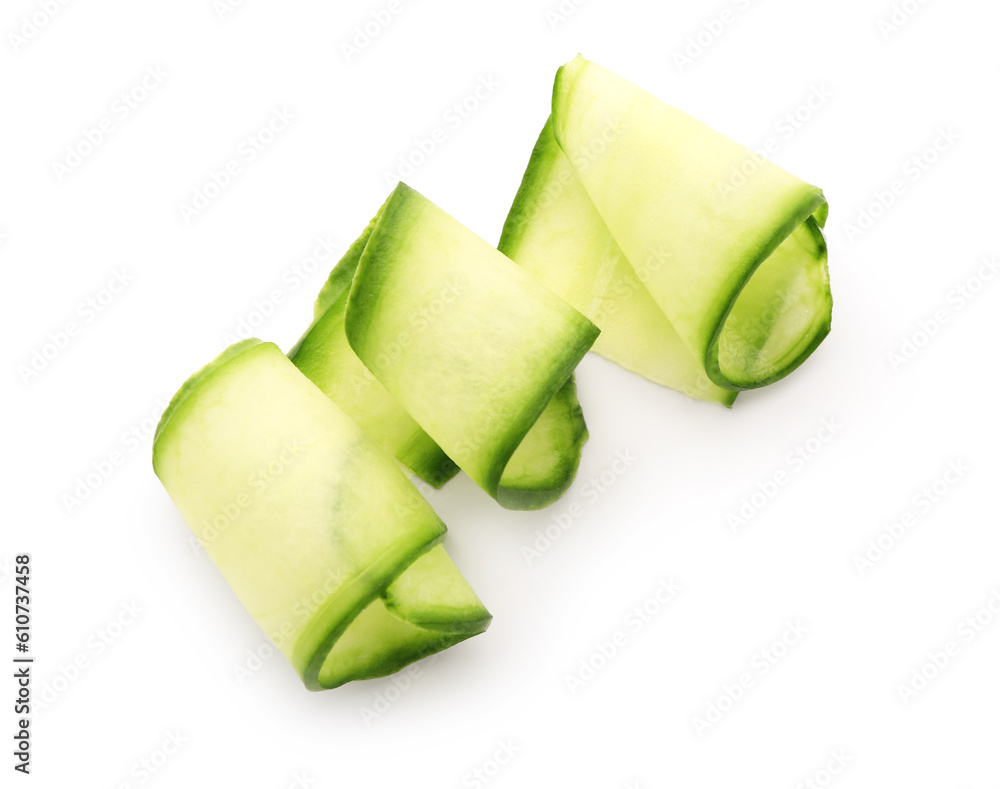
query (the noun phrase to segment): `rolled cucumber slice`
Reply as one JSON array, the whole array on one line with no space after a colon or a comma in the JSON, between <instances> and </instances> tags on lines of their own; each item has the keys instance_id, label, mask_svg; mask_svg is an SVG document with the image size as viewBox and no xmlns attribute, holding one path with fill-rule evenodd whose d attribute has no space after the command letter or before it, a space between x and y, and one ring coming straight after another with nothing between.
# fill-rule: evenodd
<instances>
[{"instance_id":1,"label":"rolled cucumber slice","mask_svg":"<svg viewBox=\"0 0 1000 789\"><path fill-rule=\"evenodd\" d=\"M308 689L332 688L351 680L387 675L418 658L485 631L491 617L440 546L446 528L401 471L396 461L290 363L275 345L249 339L230 348L187 381L164 412L154 438L153 468L192 530L246 608L294 666Z\"/></svg>"},{"instance_id":2,"label":"rolled cucumber slice","mask_svg":"<svg viewBox=\"0 0 1000 789\"><path fill-rule=\"evenodd\" d=\"M694 398L730 405L738 393L715 385L705 372L704 367L684 343L627 260L590 199L572 165L554 138L551 117L536 142L523 180L506 221L498 248L595 323L602 330L592 350L608 359L655 382L678 390Z\"/></svg>"},{"instance_id":3,"label":"rolled cucumber slice","mask_svg":"<svg viewBox=\"0 0 1000 789\"><path fill-rule=\"evenodd\" d=\"M316 302L313 323L288 355L295 365L398 460L432 486L439 488L459 471L458 467L383 386L357 356L348 342L344 327L349 291L362 253L381 214L381 209L332 271ZM556 499L569 487L575 475L588 434L572 375L547 405L505 467L501 483L506 499L514 509L536 508ZM413 322L417 324L422 319L418 314Z\"/></svg>"},{"instance_id":4,"label":"rolled cucumber slice","mask_svg":"<svg viewBox=\"0 0 1000 789\"><path fill-rule=\"evenodd\" d=\"M822 227L828 208L822 192L612 73L578 56L558 71L553 94L552 117L540 137L505 228L501 249L543 278L558 293L590 316L604 331L594 350L645 376L700 398L730 405L733 396L720 393L764 386L788 374L806 359L830 330L831 302Z\"/></svg>"},{"instance_id":5,"label":"rolled cucumber slice","mask_svg":"<svg viewBox=\"0 0 1000 789\"><path fill-rule=\"evenodd\" d=\"M345 333L353 351L384 387L455 463L505 508L534 509L548 505L564 491L575 473L586 432L570 376L600 332L589 320L492 247L405 184L399 184L383 207L358 262L346 309Z\"/></svg>"},{"instance_id":6,"label":"rolled cucumber slice","mask_svg":"<svg viewBox=\"0 0 1000 789\"><path fill-rule=\"evenodd\" d=\"M458 468L437 444L378 381L355 354L348 343L344 328L348 296L358 263L378 218L380 211L333 269L316 302L313 323L288 355L290 360L316 385L389 452L423 480L438 488L458 473Z\"/></svg>"}]
</instances>

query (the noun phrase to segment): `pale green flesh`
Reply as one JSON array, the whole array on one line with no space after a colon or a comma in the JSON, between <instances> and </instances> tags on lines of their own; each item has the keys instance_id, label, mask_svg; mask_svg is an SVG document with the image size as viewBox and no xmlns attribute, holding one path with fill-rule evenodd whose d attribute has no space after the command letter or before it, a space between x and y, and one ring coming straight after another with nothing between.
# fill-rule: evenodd
<instances>
[{"instance_id":1,"label":"pale green flesh","mask_svg":"<svg viewBox=\"0 0 1000 789\"><path fill-rule=\"evenodd\" d=\"M292 663L309 689L328 688L352 679L391 673L414 659L485 630L490 617L440 546L446 529L399 468L395 460L298 371L273 344L253 340L236 345L190 379L173 399L158 428L153 451L154 469L186 521L246 608ZM387 641L351 649L367 636L379 638L385 630ZM412 583L396 583L410 571L416 576ZM392 614L386 608L384 595L391 596ZM354 621L364 611L356 633Z\"/></svg>"},{"instance_id":2,"label":"pale green flesh","mask_svg":"<svg viewBox=\"0 0 1000 789\"><path fill-rule=\"evenodd\" d=\"M506 508L535 509L551 503L565 489L576 470L585 430L569 380L573 370L599 333L587 319L466 228L402 183L388 200L363 253L350 291L345 328L352 349L380 382L459 467ZM538 426L504 482L508 462L560 389L570 385ZM553 429L549 421L562 423L562 430ZM528 480L531 473L541 473L542 479Z\"/></svg>"},{"instance_id":3,"label":"pale green flesh","mask_svg":"<svg viewBox=\"0 0 1000 789\"><path fill-rule=\"evenodd\" d=\"M551 133L551 119L544 127L532 153L529 166L504 227L498 249L530 272L551 290L582 312L602 330L592 350L608 359L655 382L677 389L693 398L731 404L737 393L716 386L707 376L702 365L678 335L626 259L586 193L572 165Z\"/></svg>"},{"instance_id":4,"label":"pale green flesh","mask_svg":"<svg viewBox=\"0 0 1000 789\"><path fill-rule=\"evenodd\" d=\"M503 249L591 317L605 332L595 349L628 368L699 398L731 404L733 398L718 391L758 387L786 375L806 358L829 331L831 301L826 270L826 253L819 227L828 212L823 193L610 72L579 57L559 70L553 94L553 115L536 148L504 231ZM756 315L775 301L790 305L789 314L762 321Z\"/></svg>"}]
</instances>

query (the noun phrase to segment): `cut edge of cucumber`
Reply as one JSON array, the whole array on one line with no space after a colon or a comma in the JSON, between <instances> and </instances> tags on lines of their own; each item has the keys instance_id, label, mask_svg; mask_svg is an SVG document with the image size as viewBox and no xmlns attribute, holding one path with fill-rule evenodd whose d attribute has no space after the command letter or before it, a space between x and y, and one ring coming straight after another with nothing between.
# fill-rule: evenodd
<instances>
[{"instance_id":1,"label":"cut edge of cucumber","mask_svg":"<svg viewBox=\"0 0 1000 789\"><path fill-rule=\"evenodd\" d=\"M721 307L716 320L716 328L705 355L705 369L710 379L718 386L736 391L741 391L764 387L785 377L801 365L825 339L831 329L832 296L827 288L810 330L804 333L782 355L782 363L771 365L767 373L739 381L723 372L720 362L720 344L727 320L735 307L740 296L758 270L771 256L798 228L805 226L817 242L821 252L821 264L826 272L826 242L816 218L828 204L822 191L816 188L813 199L805 203L780 226L770 238L767 244L754 259L750 260L741 275L733 279L728 293L717 300Z\"/></svg>"}]
</instances>

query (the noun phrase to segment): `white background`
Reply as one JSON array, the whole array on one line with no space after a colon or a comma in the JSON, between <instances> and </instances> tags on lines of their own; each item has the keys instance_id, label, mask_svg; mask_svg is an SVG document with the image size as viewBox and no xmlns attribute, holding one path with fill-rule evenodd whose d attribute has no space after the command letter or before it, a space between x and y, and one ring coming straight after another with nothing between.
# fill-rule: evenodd
<instances>
[{"instance_id":1,"label":"white background","mask_svg":"<svg viewBox=\"0 0 1000 789\"><path fill-rule=\"evenodd\" d=\"M975 276L982 256L997 253L998 6L984 1L915 3L894 32L878 26L894 12L890 2L769 0L668 3L589 0L558 20L544 3L401 2L388 24L349 60L342 47L383 3L245 2L221 16L212 1L67 3L27 42L10 39L44 3L12 0L0 12L0 147L4 352L2 597L11 612L13 555L32 553L34 692L50 701L32 720L36 786L475 787L474 769L490 772L489 787L793 787L809 778L843 787L999 787L1000 618L986 612L972 641L963 625L1000 587L994 370L1000 285L985 282L970 300L952 290ZM462 476L431 499L450 528L451 553L495 616L491 630L424 665L401 695L390 678L311 695L279 655L240 680L236 671L264 639L206 557L192 549L188 531L150 469L151 430L162 405L277 288L284 300L254 332L287 350L303 330L328 267L300 268L322 237L344 250L386 196L388 173L438 126L448 138L405 180L494 244L547 109L554 70L579 51L751 147L776 137L778 164L824 189L833 207L828 228L835 307L833 334L787 381L740 397L733 409L695 403L590 355L578 369L579 390L591 434L576 486L548 512L508 514ZM208 208L186 223L179 208L233 157L243 170ZM584 513L530 566L521 549L575 501ZM673 579L682 591L637 632L625 619L663 580ZM898 688L951 640L959 653L907 704ZM626 644L575 694L566 681L618 629ZM252 162L237 152L277 108L295 118ZM727 517L780 470L789 480L734 534ZM906 512L917 520L873 565L861 571L854 559ZM701 737L694 725L744 672L755 684ZM60 181L54 167L106 117L111 132ZM969 468L928 511L913 497L944 474L950 460ZM760 652L781 636L790 621L809 631L763 675ZM896 179L903 191L861 236L846 230ZM116 100L158 66L167 75L126 118ZM675 57L725 9L730 23L681 69ZM485 77L500 84L461 125L445 120ZM587 480L607 469L619 451L636 458L602 495L588 495ZM70 321L80 330L35 376L23 370ZM912 159L949 128L959 138L914 180ZM783 122L816 88L833 95L789 136ZM803 464L788 458L817 435L824 418L843 426ZM97 313L87 306L122 268L130 283ZM113 471L76 504L68 497L114 454ZM361 712L388 692L394 703L367 726ZM922 345L903 365L890 363L908 338ZM503 742L516 752L497 772L489 762ZM836 750L848 764L836 778L822 772ZM8 753L15 719L7 702L2 723ZM920 327L940 310L936 335L926 342ZM185 742L164 760L160 748L173 733ZM142 613L112 625L133 602Z\"/></svg>"}]
</instances>

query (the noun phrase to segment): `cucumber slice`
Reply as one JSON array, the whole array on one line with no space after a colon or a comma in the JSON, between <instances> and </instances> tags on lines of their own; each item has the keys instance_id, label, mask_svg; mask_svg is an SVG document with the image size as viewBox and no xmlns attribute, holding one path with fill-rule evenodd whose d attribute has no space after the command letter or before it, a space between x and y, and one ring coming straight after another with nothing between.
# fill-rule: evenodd
<instances>
[{"instance_id":1,"label":"cucumber slice","mask_svg":"<svg viewBox=\"0 0 1000 789\"><path fill-rule=\"evenodd\" d=\"M678 390L692 397L731 405L737 393L714 385L696 356L688 349L626 259L582 185L569 159L553 137L551 117L538 138L500 239L499 250L537 277L540 281L594 322L602 330L592 350L608 359L655 382Z\"/></svg>"},{"instance_id":2,"label":"cucumber slice","mask_svg":"<svg viewBox=\"0 0 1000 789\"><path fill-rule=\"evenodd\" d=\"M822 192L612 73L579 56L559 70L553 93L552 116L536 147L507 224L501 247L550 283L554 290L590 315L605 332L595 349L632 370L699 398L730 404L733 398L719 393L763 386L788 374L806 359L829 332L831 308L825 245L820 228L829 210Z\"/></svg>"},{"instance_id":3,"label":"cucumber slice","mask_svg":"<svg viewBox=\"0 0 1000 789\"><path fill-rule=\"evenodd\" d=\"M406 185L400 183L385 204L358 262L346 309L345 332L352 349L384 387L456 464L505 508L534 509L548 505L564 491L575 473L586 432L570 380L571 373L600 332L590 321L469 230ZM504 480L505 468L537 422L538 426ZM539 423L542 413L560 390L551 414Z\"/></svg>"},{"instance_id":4,"label":"cucumber slice","mask_svg":"<svg viewBox=\"0 0 1000 789\"><path fill-rule=\"evenodd\" d=\"M438 489L456 474L459 468L378 381L354 353L347 341L344 325L348 296L358 263L381 211L376 216L333 269L316 302L314 322L288 355L290 360L315 384L391 454L422 479Z\"/></svg>"},{"instance_id":5,"label":"cucumber slice","mask_svg":"<svg viewBox=\"0 0 1000 789\"><path fill-rule=\"evenodd\" d=\"M381 214L380 210L332 271L316 302L313 323L288 355L295 365L350 416L403 464L435 488L439 488L459 471L458 467L382 385L356 355L348 343L344 328L347 299L360 257ZM510 493L509 500L519 499L518 510L542 505L561 496L573 481L588 434L576 394L574 378L570 376L521 443L504 471L501 486Z\"/></svg>"},{"instance_id":6,"label":"cucumber slice","mask_svg":"<svg viewBox=\"0 0 1000 789\"><path fill-rule=\"evenodd\" d=\"M187 381L166 409L154 437L153 468L188 524L249 612L293 665L309 689L334 687L352 679L386 675L422 656L484 631L491 618L440 547L446 528L386 452L289 362L275 345L249 339L230 348Z\"/></svg>"}]
</instances>

